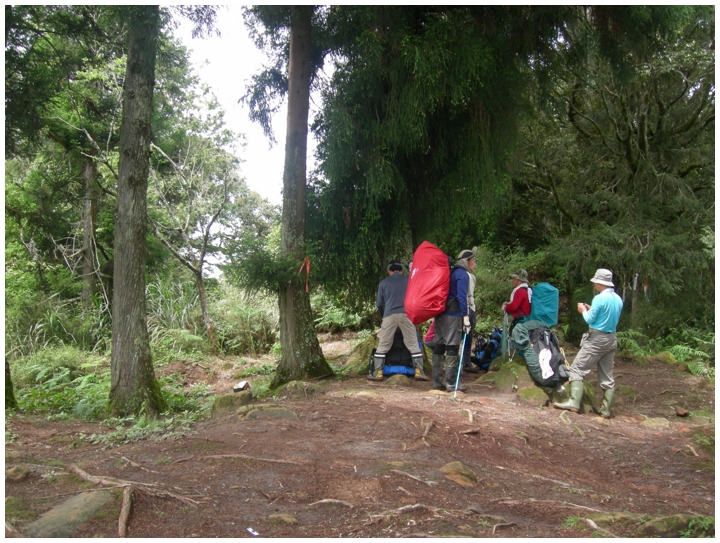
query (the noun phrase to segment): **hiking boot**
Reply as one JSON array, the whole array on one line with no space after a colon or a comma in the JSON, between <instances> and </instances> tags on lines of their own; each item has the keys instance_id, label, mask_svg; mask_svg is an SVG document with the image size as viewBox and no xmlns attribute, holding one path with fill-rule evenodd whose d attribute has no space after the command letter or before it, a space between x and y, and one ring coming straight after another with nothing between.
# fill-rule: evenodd
<instances>
[{"instance_id":1,"label":"hiking boot","mask_svg":"<svg viewBox=\"0 0 720 543\"><path fill-rule=\"evenodd\" d=\"M471 364L468 364L463 366L463 371L467 373L479 373L480 371L475 365Z\"/></svg>"},{"instance_id":2,"label":"hiking boot","mask_svg":"<svg viewBox=\"0 0 720 543\"><path fill-rule=\"evenodd\" d=\"M414 379L420 381L429 381L429 379L425 373L424 374L423 361L422 354L412 357L413 362L415 371Z\"/></svg>"},{"instance_id":3,"label":"hiking boot","mask_svg":"<svg viewBox=\"0 0 720 543\"><path fill-rule=\"evenodd\" d=\"M445 356L441 355L433 354L432 359L432 370L433 390L443 390L444 392L446 386L442 378L442 369Z\"/></svg>"},{"instance_id":4,"label":"hiking boot","mask_svg":"<svg viewBox=\"0 0 720 543\"><path fill-rule=\"evenodd\" d=\"M603 390L603 398L602 405L598 412L603 418L610 418L611 414L611 408L614 398L615 388Z\"/></svg>"},{"instance_id":5,"label":"hiking boot","mask_svg":"<svg viewBox=\"0 0 720 543\"><path fill-rule=\"evenodd\" d=\"M446 391L451 392L455 392L455 385L458 379L459 363L459 356L447 356L446 361L445 373L446 381ZM457 390L465 392L468 389L458 383Z\"/></svg>"},{"instance_id":6,"label":"hiking boot","mask_svg":"<svg viewBox=\"0 0 720 543\"><path fill-rule=\"evenodd\" d=\"M553 402L553 407L568 410L577 413L579 410L583 395L584 390L583 381L574 381L570 383L570 397L568 401L560 403Z\"/></svg>"},{"instance_id":7,"label":"hiking boot","mask_svg":"<svg viewBox=\"0 0 720 543\"><path fill-rule=\"evenodd\" d=\"M380 356L376 354L373 358L373 364L374 364L372 373L368 376L368 380L383 380L383 369L385 360L385 356L384 354Z\"/></svg>"}]
</instances>

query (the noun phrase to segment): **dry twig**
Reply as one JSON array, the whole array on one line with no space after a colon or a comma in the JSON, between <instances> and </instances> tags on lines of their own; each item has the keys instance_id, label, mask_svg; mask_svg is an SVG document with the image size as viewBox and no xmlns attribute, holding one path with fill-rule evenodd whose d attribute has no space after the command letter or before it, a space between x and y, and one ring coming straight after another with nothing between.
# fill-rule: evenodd
<instances>
[{"instance_id":1,"label":"dry twig","mask_svg":"<svg viewBox=\"0 0 720 543\"><path fill-rule=\"evenodd\" d=\"M437 484L433 481L425 481L406 472L398 470L390 470L390 472L392 472L400 474L408 477L419 482L426 484L429 486L433 485L431 484Z\"/></svg>"},{"instance_id":2,"label":"dry twig","mask_svg":"<svg viewBox=\"0 0 720 543\"><path fill-rule=\"evenodd\" d=\"M497 528L499 528L515 526L516 524L511 522L511 523L502 524L498 524L493 527L493 529L492 534L494 535L496 531Z\"/></svg>"},{"instance_id":3,"label":"dry twig","mask_svg":"<svg viewBox=\"0 0 720 543\"><path fill-rule=\"evenodd\" d=\"M175 464L187 461L192 459L193 457L194 459L194 455L191 455L191 456L178 459L172 462L171 464Z\"/></svg>"}]
</instances>

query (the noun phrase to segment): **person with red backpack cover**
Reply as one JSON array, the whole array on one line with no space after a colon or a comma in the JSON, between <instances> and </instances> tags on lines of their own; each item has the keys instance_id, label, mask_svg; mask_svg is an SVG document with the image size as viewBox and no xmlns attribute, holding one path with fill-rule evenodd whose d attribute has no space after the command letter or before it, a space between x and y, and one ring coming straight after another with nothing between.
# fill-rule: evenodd
<instances>
[{"instance_id":1,"label":"person with red backpack cover","mask_svg":"<svg viewBox=\"0 0 720 543\"><path fill-rule=\"evenodd\" d=\"M461 251L450 275L450 284L445 311L435 318L435 335L436 345L433 350L432 367L433 389L453 392L459 370L459 350L464 334L469 335L471 331L468 300L469 276L476 267L476 247L471 250L465 250ZM465 391L466 387L458 385L457 390ZM443 383L443 366L444 364L445 381Z\"/></svg>"}]
</instances>

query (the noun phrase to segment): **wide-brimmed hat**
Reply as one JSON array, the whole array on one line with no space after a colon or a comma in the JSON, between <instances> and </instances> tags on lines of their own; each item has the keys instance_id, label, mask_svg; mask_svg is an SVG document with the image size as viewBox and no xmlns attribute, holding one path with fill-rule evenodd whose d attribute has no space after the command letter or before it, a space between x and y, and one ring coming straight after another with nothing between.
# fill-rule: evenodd
<instances>
[{"instance_id":1,"label":"wide-brimmed hat","mask_svg":"<svg viewBox=\"0 0 720 543\"><path fill-rule=\"evenodd\" d=\"M468 260L472 258L476 257L477 250L476 246L471 249L468 249L461 251L457 258L457 260L462 260L466 259Z\"/></svg>"},{"instance_id":2,"label":"wide-brimmed hat","mask_svg":"<svg viewBox=\"0 0 720 543\"><path fill-rule=\"evenodd\" d=\"M522 269L520 269L514 273L509 275L510 278L513 278L525 283L529 282L528 281L528 274L526 270Z\"/></svg>"},{"instance_id":3,"label":"wide-brimmed hat","mask_svg":"<svg viewBox=\"0 0 720 543\"><path fill-rule=\"evenodd\" d=\"M611 271L606 269L599 269L595 272L595 276L591 280L592 283L600 284L605 286L614 287L612 280L613 275Z\"/></svg>"}]
</instances>

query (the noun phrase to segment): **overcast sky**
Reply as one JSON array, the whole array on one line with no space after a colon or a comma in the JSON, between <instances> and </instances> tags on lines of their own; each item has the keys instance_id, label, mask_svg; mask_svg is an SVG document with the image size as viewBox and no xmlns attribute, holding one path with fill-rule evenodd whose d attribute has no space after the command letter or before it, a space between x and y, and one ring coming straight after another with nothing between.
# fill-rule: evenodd
<instances>
[{"instance_id":1,"label":"overcast sky","mask_svg":"<svg viewBox=\"0 0 720 543\"><path fill-rule=\"evenodd\" d=\"M248 36L242 17L241 6L220 6L216 25L221 37L191 38L192 25L184 20L175 34L191 52L191 60L201 80L210 86L226 113L227 124L230 129L246 135L247 146L238 152L243 160L242 172L249 187L274 204L282 204L281 197L287 110L286 103L273 120L273 128L277 144L270 150L270 144L259 125L250 121L248 117L248 108L238 103L251 76L259 72L266 61L266 55L258 50ZM312 162L309 155L308 166Z\"/></svg>"}]
</instances>

